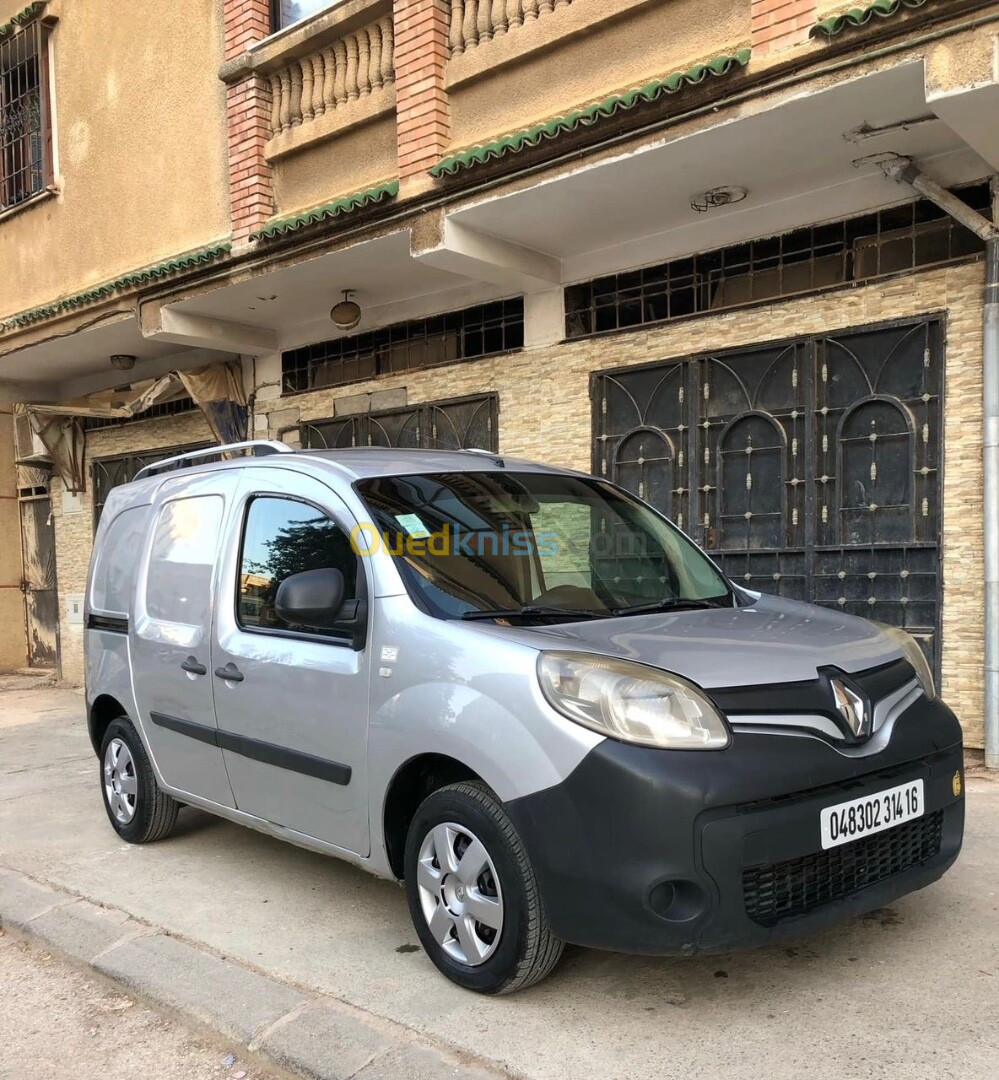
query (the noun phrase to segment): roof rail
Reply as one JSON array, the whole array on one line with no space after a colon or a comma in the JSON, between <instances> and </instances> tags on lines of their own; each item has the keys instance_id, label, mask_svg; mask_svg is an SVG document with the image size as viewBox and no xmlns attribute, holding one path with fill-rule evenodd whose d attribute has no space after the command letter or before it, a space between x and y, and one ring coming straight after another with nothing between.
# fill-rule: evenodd
<instances>
[{"instance_id":1,"label":"roof rail","mask_svg":"<svg viewBox=\"0 0 999 1080\"><path fill-rule=\"evenodd\" d=\"M269 456L274 454L295 453L294 448L285 443L271 440L252 440L241 442L207 447L158 461L144 467L137 472L133 480L137 480L165 472L172 471L193 465L200 459L241 451L245 452L246 456Z\"/></svg>"}]
</instances>

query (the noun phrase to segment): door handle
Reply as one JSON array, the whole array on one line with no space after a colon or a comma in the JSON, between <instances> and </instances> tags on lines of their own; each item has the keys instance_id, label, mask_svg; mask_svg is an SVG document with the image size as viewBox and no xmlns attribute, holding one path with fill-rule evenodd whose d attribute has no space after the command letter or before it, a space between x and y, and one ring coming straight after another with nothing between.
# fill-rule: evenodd
<instances>
[{"instance_id":1,"label":"door handle","mask_svg":"<svg viewBox=\"0 0 999 1080\"><path fill-rule=\"evenodd\" d=\"M225 667L216 668L214 672L215 676L229 682L243 682L244 676L233 663L229 662Z\"/></svg>"},{"instance_id":2,"label":"door handle","mask_svg":"<svg viewBox=\"0 0 999 1080\"><path fill-rule=\"evenodd\" d=\"M186 672L196 675L204 675L208 672L206 666L202 664L193 656L189 656L186 660L181 663L181 668Z\"/></svg>"}]
</instances>

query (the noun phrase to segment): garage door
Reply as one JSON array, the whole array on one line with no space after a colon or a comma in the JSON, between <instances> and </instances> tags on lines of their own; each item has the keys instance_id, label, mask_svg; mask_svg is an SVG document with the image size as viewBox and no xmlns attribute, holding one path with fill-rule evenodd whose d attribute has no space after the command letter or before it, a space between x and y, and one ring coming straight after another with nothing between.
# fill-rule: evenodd
<instances>
[{"instance_id":1,"label":"garage door","mask_svg":"<svg viewBox=\"0 0 999 1080\"><path fill-rule=\"evenodd\" d=\"M709 551L729 576L749 588L811 602L901 626L918 636L930 657L936 660L941 586L940 551L942 336L939 320L928 319L789 341L732 352L701 355L593 376L594 471L628 488L662 510Z\"/></svg>"}]
</instances>

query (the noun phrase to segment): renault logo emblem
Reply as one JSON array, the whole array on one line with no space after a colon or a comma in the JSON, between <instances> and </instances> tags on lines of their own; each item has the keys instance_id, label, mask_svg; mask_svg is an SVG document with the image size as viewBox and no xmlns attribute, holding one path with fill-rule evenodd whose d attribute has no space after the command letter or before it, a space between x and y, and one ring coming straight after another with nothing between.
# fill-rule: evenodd
<instances>
[{"instance_id":1,"label":"renault logo emblem","mask_svg":"<svg viewBox=\"0 0 999 1080\"><path fill-rule=\"evenodd\" d=\"M857 738L863 738L871 735L872 723L872 717L866 701L842 679L834 677L830 680L837 709L844 718L851 733Z\"/></svg>"}]
</instances>

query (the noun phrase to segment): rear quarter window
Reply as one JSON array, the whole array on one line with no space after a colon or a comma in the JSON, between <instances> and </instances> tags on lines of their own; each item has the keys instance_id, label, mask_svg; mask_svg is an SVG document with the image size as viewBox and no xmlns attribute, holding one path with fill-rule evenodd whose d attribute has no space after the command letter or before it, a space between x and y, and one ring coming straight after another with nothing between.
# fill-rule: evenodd
<instances>
[{"instance_id":1,"label":"rear quarter window","mask_svg":"<svg viewBox=\"0 0 999 1080\"><path fill-rule=\"evenodd\" d=\"M171 500L164 505L157 520L151 549L145 599L146 611L151 618L167 622L198 626L206 625L211 609L213 572L223 518L224 500L217 494Z\"/></svg>"},{"instance_id":2,"label":"rear quarter window","mask_svg":"<svg viewBox=\"0 0 999 1080\"><path fill-rule=\"evenodd\" d=\"M150 506L139 506L125 510L116 516L104 532L95 556L90 595L90 607L92 611L127 616L130 612L140 554L148 525Z\"/></svg>"}]
</instances>

